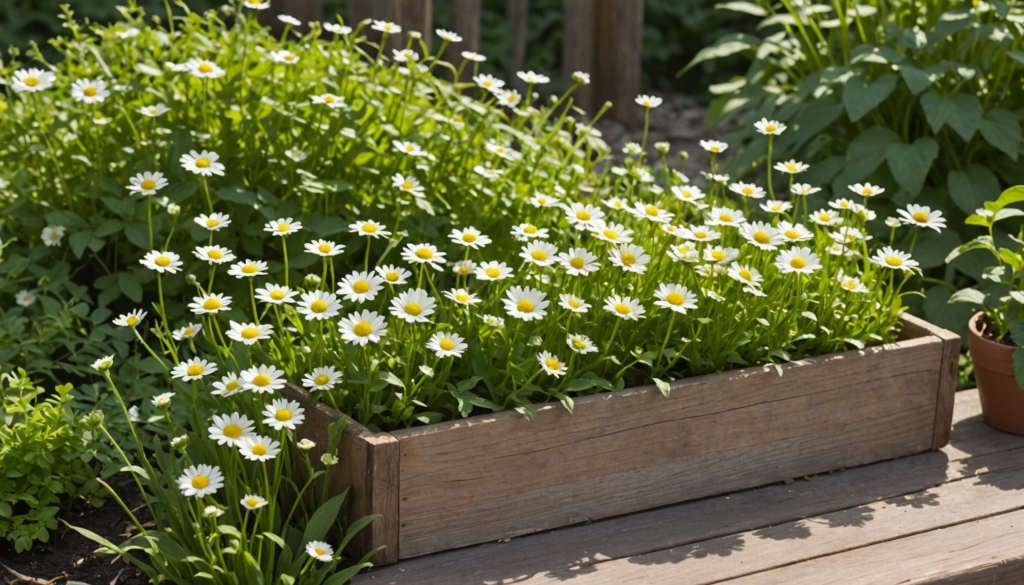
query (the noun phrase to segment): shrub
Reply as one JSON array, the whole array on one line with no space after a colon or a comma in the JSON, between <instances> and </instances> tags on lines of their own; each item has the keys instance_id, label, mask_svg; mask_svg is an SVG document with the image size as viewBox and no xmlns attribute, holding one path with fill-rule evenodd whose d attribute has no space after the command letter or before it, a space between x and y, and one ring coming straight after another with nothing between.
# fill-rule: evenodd
<instances>
[{"instance_id":1,"label":"shrub","mask_svg":"<svg viewBox=\"0 0 1024 585\"><path fill-rule=\"evenodd\" d=\"M770 115L790 124L794 132L775 143L777 156L798 158L812 164L806 181L830 189L839 198L849 183L867 181L886 187L891 194L878 212L913 203L946 213L955 228L923 237L914 251L923 268L952 283L954 273L930 270L943 266L946 253L972 235L961 221L1000 194L1001 186L1024 183L1018 162L1021 139L1019 109L1024 99L1019 72L1024 61L1020 24L1024 11L1002 1L965 3L911 1L850 3L785 1L779 3L727 2L721 7L763 17L758 27L764 35L731 34L704 50L688 67L705 60L742 52L753 60L746 75L711 88L718 96L709 107L707 123L728 126L737 118L742 121L725 140L745 143L745 151L727 164L732 173L746 173L765 159L767 141L751 132L748 122ZM929 290L924 305L931 320L958 330L967 322L963 311L950 311L944 304L954 286L938 283ZM976 281L990 261L981 255L969 254L952 265Z\"/></svg>"},{"instance_id":2,"label":"shrub","mask_svg":"<svg viewBox=\"0 0 1024 585\"><path fill-rule=\"evenodd\" d=\"M82 499L95 508L104 504L105 491L96 478L111 476L117 469L111 466L110 446L103 443L94 426L94 418L80 412L75 406L70 384L55 387L55 394L47 396L45 389L33 385L23 369L15 374L0 374L0 395L2 399L0 414L0 499L0 536L12 542L17 553L30 549L35 541L48 542L51 531L57 528L57 514L74 500Z\"/></svg>"}]
</instances>

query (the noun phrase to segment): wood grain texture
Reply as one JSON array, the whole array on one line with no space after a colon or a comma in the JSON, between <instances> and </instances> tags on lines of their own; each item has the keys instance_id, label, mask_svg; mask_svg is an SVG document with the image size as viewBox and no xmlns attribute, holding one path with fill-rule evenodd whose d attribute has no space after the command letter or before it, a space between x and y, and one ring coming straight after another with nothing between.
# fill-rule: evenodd
<instances>
[{"instance_id":1,"label":"wood grain texture","mask_svg":"<svg viewBox=\"0 0 1024 585\"><path fill-rule=\"evenodd\" d=\"M595 8L593 0L563 0L564 18L562 52L562 80L565 87L573 86L572 74L577 71L593 74L595 70ZM573 95L574 103L589 114L593 114L595 110L593 100L593 87L589 85L578 88Z\"/></svg>"},{"instance_id":2,"label":"wood grain texture","mask_svg":"<svg viewBox=\"0 0 1024 585\"><path fill-rule=\"evenodd\" d=\"M328 445L328 429L331 424L342 419L349 421L338 447L339 464L331 468L328 477L330 493L337 494L349 489L342 512L350 522L372 514L383 514L353 538L351 546L358 557L382 545L388 546L373 557L374 564L388 564L398 560L398 474L399 442L389 433L375 434L352 419L317 401L308 392L290 383L282 390L282 396L300 403L305 410L306 419L296 430L296 437L309 439L317 444L309 453L316 471L325 468L320 460ZM305 472L301 471L299 481L305 481Z\"/></svg>"},{"instance_id":3,"label":"wood grain texture","mask_svg":"<svg viewBox=\"0 0 1024 585\"><path fill-rule=\"evenodd\" d=\"M952 443L940 450L823 475L809 482L800 480L789 485L773 485L537 534L503 543L493 543L406 560L394 566L372 570L369 575L357 578L355 583L390 583L396 585L420 585L561 582L566 574L574 574L584 583L596 564L761 529L915 493L952 481L1020 467L1024 464L1024 437L997 432L982 421L976 390L957 392Z\"/></svg>"},{"instance_id":4,"label":"wood grain texture","mask_svg":"<svg viewBox=\"0 0 1024 585\"><path fill-rule=\"evenodd\" d=\"M962 344L960 336L956 334L909 314L904 314L902 318L904 322L903 336L908 338L926 335L932 335L943 340L943 360L938 390L939 394L936 403L935 429L932 448L937 450L948 444L950 437L953 411L954 395L956 393L958 362Z\"/></svg>"},{"instance_id":5,"label":"wood grain texture","mask_svg":"<svg viewBox=\"0 0 1024 585\"><path fill-rule=\"evenodd\" d=\"M512 50L510 65L509 79L519 83L516 73L523 70L526 55L527 43L527 29L529 6L529 0L507 0L507 16L510 26ZM528 95L527 102L531 99Z\"/></svg>"},{"instance_id":6,"label":"wood grain texture","mask_svg":"<svg viewBox=\"0 0 1024 585\"><path fill-rule=\"evenodd\" d=\"M928 450L933 444L936 390L939 382L942 340L929 336L868 349L809 359L785 366L781 377L772 369L755 368L677 381L666 400L654 386L579 398L572 416L559 405L543 405L532 422L512 411L394 432L401 445L400 550L403 558L625 513Z\"/></svg>"},{"instance_id":7,"label":"wood grain texture","mask_svg":"<svg viewBox=\"0 0 1024 585\"><path fill-rule=\"evenodd\" d=\"M594 0L595 22L594 43L595 51L594 106L598 107L606 101L611 101L614 105L607 115L612 119L630 127L642 118L641 107L633 103L640 89L643 18L643 0Z\"/></svg>"}]
</instances>

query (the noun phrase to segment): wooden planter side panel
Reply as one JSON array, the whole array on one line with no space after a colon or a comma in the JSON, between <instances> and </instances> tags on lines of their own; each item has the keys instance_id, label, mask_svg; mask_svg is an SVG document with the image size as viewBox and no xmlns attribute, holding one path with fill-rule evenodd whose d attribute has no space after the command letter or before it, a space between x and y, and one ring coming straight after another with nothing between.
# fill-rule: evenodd
<instances>
[{"instance_id":1,"label":"wooden planter side panel","mask_svg":"<svg viewBox=\"0 0 1024 585\"><path fill-rule=\"evenodd\" d=\"M954 397L957 385L958 362L961 349L961 340L959 335L905 313L902 317L904 324L901 339L919 338L928 335L936 336L943 341L943 354L938 391L932 449L940 449L949 443L951 438Z\"/></svg>"},{"instance_id":2,"label":"wooden planter side panel","mask_svg":"<svg viewBox=\"0 0 1024 585\"><path fill-rule=\"evenodd\" d=\"M677 381L667 399L653 386L578 399L572 416L559 405L541 406L533 422L511 411L392 433L400 443L400 547L401 558L617 515L787 479L919 452L932 448L936 431L936 398L941 381L944 340L930 335L879 347L815 358L784 366L781 377L774 369L755 368Z\"/></svg>"},{"instance_id":3,"label":"wooden planter side panel","mask_svg":"<svg viewBox=\"0 0 1024 585\"><path fill-rule=\"evenodd\" d=\"M354 537L350 544L356 555L361 556L382 545L388 547L374 555L372 562L379 565L397 562L398 554L399 442L389 433L375 433L332 408L316 401L310 394L289 383L282 392L283 397L299 402L305 410L306 419L296 432L298 439L308 438L317 444L309 453L315 470L324 469L320 459L328 447L328 426L343 418L349 421L338 446L339 464L331 468L329 475L331 493L335 494L349 488L342 513L351 522L372 514L382 514Z\"/></svg>"}]
</instances>

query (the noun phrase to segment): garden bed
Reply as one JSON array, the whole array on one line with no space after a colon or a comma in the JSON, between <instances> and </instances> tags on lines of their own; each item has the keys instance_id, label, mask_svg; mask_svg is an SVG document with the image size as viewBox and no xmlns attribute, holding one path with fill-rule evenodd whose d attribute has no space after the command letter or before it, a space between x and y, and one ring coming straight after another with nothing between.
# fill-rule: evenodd
<instances>
[{"instance_id":1,"label":"garden bed","mask_svg":"<svg viewBox=\"0 0 1024 585\"><path fill-rule=\"evenodd\" d=\"M573 415L556 403L539 406L534 420L513 412L503 412L377 434L351 420L339 447L342 464L332 469L331 485L336 491L351 486L347 513L351 519L373 513L383 514L354 543L360 552L388 545L373 561L378 565L434 552L632 512L812 474L937 449L948 444L960 341L957 335L904 314L902 335L896 343L812 358L774 368L750 368L675 381L668 399L653 385L576 399ZM300 388L289 385L284 394L305 404L310 414L298 433L326 446L327 426L344 415L314 400Z\"/></svg>"}]
</instances>

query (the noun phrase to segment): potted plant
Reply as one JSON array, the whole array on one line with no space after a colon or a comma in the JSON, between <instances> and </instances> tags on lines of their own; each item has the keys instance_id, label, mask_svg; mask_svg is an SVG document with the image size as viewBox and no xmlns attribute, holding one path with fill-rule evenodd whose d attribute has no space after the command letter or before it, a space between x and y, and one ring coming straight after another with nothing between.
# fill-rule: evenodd
<instances>
[{"instance_id":1,"label":"potted plant","mask_svg":"<svg viewBox=\"0 0 1024 585\"><path fill-rule=\"evenodd\" d=\"M1021 272L1024 268L1024 230L1016 236L1009 236L1017 245L1016 250L998 246L994 233L994 224L1005 219L1024 215L1024 211L1006 206L1024 200L1024 186L1017 186L1004 191L995 202L987 202L966 220L967 224L985 227L989 232L957 248L946 259L947 263L964 253L980 249L986 250L994 256L996 265L985 269L983 277L986 282L954 293L948 301L971 303L982 308L970 320L968 326L968 341L985 421L997 429L1016 434L1024 434L1024 348L1024 295Z\"/></svg>"}]
</instances>

